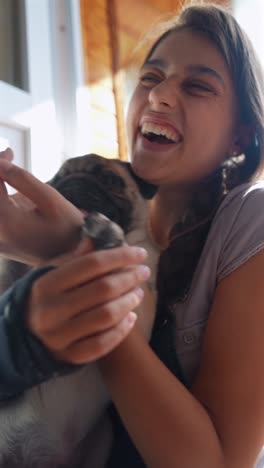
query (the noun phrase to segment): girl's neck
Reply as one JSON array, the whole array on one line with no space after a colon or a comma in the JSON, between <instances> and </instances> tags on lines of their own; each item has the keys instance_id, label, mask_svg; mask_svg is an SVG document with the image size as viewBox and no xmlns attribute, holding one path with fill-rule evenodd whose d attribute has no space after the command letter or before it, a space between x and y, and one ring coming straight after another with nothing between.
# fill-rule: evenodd
<instances>
[{"instance_id":1,"label":"girl's neck","mask_svg":"<svg viewBox=\"0 0 264 468\"><path fill-rule=\"evenodd\" d=\"M181 218L189 204L191 196L190 191L186 192L178 190L173 190L164 188L160 188L158 192L150 203L150 225L153 241L161 247L162 249L167 247L169 242L169 235L172 228Z\"/></svg>"}]
</instances>

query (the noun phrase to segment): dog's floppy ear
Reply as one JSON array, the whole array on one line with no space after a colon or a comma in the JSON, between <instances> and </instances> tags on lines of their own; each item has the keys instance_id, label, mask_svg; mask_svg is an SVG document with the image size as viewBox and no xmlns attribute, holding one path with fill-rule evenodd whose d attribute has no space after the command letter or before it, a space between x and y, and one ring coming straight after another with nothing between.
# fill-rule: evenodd
<instances>
[{"instance_id":1,"label":"dog's floppy ear","mask_svg":"<svg viewBox=\"0 0 264 468\"><path fill-rule=\"evenodd\" d=\"M142 196L146 199L151 199L156 193L158 189L158 186L148 182L144 180L135 174L132 168L130 163L126 162L125 162L127 170L133 178L137 184L137 185Z\"/></svg>"}]
</instances>

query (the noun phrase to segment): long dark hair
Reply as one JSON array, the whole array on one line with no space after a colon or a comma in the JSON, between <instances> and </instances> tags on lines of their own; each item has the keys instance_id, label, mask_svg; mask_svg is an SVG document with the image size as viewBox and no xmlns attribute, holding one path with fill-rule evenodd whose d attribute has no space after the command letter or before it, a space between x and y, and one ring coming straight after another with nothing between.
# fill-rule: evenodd
<instances>
[{"instance_id":1,"label":"long dark hair","mask_svg":"<svg viewBox=\"0 0 264 468\"><path fill-rule=\"evenodd\" d=\"M229 189L252 179L261 168L264 142L264 121L263 88L260 68L251 44L233 17L225 10L217 6L206 5L192 5L184 9L179 16L165 25L165 30L152 47L147 57L150 57L157 46L169 33L184 28L189 28L207 36L218 47L226 61L237 92L241 121L252 128L252 140L250 144L245 150L245 157L242 165L235 160L229 161L227 166ZM170 246L161 256L158 278L158 288L159 294L158 311L152 336L151 345L160 358L171 371L185 384L185 378L175 353L173 330L168 307L178 301L183 301L187 295L190 284L213 218L217 208L224 196L222 188L222 168L219 168L216 172L207 178L194 196L188 214L172 229ZM145 466L138 453L134 451L125 431L116 423L116 432L115 443L110 466Z\"/></svg>"},{"instance_id":2,"label":"long dark hair","mask_svg":"<svg viewBox=\"0 0 264 468\"><path fill-rule=\"evenodd\" d=\"M183 300L187 293L213 218L217 209L225 194L222 175L224 168L226 176L225 187L229 190L240 184L254 179L259 175L263 165L264 145L264 88L262 71L252 45L246 34L229 11L217 5L196 3L183 8L179 15L162 25L162 33L152 46L147 56L146 60L150 57L160 42L173 32L187 28L204 35L216 46L221 53L227 65L236 90L239 109L240 122L251 129L252 135L250 143L244 150L244 156L239 158L229 158L212 174L203 181L194 195L188 211L182 220L175 225L171 233L171 242L170 247L161 258L161 269L159 289L167 298ZM170 272L169 276L162 274L162 270Z\"/></svg>"}]
</instances>

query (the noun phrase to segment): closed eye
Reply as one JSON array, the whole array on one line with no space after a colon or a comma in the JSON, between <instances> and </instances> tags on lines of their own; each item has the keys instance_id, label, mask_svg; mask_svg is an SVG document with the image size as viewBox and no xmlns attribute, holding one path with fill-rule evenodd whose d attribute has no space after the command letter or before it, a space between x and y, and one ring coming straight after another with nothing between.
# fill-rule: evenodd
<instances>
[{"instance_id":1,"label":"closed eye","mask_svg":"<svg viewBox=\"0 0 264 468\"><path fill-rule=\"evenodd\" d=\"M141 75L139 78L139 81L144 84L159 83L161 79L159 76L152 74L148 73L148 74Z\"/></svg>"},{"instance_id":2,"label":"closed eye","mask_svg":"<svg viewBox=\"0 0 264 468\"><path fill-rule=\"evenodd\" d=\"M190 89L191 93L193 90L194 92L209 93L216 94L215 90L207 84L199 82L187 82L186 84L185 82L185 87L187 90L188 92Z\"/></svg>"}]
</instances>

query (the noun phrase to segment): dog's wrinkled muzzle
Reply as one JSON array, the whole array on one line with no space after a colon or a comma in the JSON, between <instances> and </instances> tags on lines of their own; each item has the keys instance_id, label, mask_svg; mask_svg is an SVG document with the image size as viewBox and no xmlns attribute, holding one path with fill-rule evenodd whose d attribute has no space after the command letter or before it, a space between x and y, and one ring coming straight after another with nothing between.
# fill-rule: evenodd
<instances>
[{"instance_id":1,"label":"dog's wrinkled muzzle","mask_svg":"<svg viewBox=\"0 0 264 468\"><path fill-rule=\"evenodd\" d=\"M115 187L104 185L93 176L86 173L81 173L77 174L72 174L61 177L56 177L48 183L54 187L57 190L68 200L84 213L96 212L101 213L114 222L122 227L122 228L126 233L128 231L131 221L131 215L132 207L130 201L124 197L120 191L117 194L114 188Z\"/></svg>"}]
</instances>

